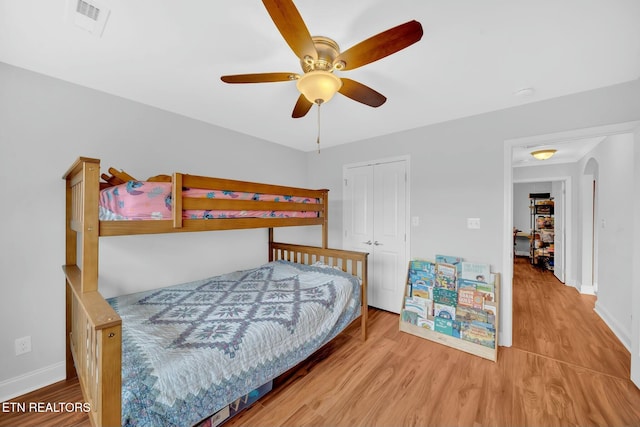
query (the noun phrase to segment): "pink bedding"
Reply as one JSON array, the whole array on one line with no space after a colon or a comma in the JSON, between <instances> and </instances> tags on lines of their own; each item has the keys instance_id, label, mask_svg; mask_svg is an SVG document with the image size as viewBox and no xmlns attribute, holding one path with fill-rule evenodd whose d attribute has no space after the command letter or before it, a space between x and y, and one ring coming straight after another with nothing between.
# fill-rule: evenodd
<instances>
[{"instance_id":1,"label":"pink bedding","mask_svg":"<svg viewBox=\"0 0 640 427\"><path fill-rule=\"evenodd\" d=\"M132 220L171 219L171 183L163 182L151 182L129 181L128 183L104 189L100 192L100 220ZM290 217L317 217L317 211L222 211L216 210L198 211L184 210L183 219L243 218ZM281 195L275 195L196 189L184 189L183 194L189 197L252 200L317 204L318 199Z\"/></svg>"}]
</instances>

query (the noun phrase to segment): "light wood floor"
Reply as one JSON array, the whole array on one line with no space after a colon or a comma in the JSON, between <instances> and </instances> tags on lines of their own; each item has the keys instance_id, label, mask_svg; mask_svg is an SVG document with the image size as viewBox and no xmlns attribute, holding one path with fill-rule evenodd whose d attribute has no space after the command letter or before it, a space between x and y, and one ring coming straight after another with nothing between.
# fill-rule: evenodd
<instances>
[{"instance_id":1,"label":"light wood floor","mask_svg":"<svg viewBox=\"0 0 640 427\"><path fill-rule=\"evenodd\" d=\"M255 405L226 424L227 427L246 426L578 426L640 426L640 391L629 380L629 354L593 311L594 297L584 296L558 282L552 273L535 269L525 259L517 258L514 285L514 345L510 348L500 347L497 364L489 361L398 331L398 315L370 308L370 336L365 344L360 341L358 327L347 330ZM86 416L67 417L0 413L0 426L88 426ZM22 397L20 401L81 401L77 383L70 380Z\"/></svg>"}]
</instances>

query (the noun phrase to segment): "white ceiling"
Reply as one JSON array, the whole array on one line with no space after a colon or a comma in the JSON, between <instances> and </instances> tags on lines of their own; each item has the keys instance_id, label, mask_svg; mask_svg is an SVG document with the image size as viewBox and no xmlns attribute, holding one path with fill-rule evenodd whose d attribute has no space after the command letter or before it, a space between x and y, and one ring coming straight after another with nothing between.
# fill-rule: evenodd
<instances>
[{"instance_id":1,"label":"white ceiling","mask_svg":"<svg viewBox=\"0 0 640 427\"><path fill-rule=\"evenodd\" d=\"M640 77L640 0L361 0L298 0L294 1L312 35L325 35L337 41L343 50L375 34L412 19L420 21L425 31L422 40L402 51L361 68L337 74L354 79L384 94L389 100L379 108L372 108L338 95L322 107L321 144L325 147L634 80ZM0 0L0 61L305 151L315 150L317 129L316 106L302 119L290 118L298 94L294 82L230 85L220 82L220 75L265 72L301 72L298 60L283 40L260 0L215 1L211 0L97 0L111 12L102 37L96 37L74 25L67 12L68 4L78 0ZM514 92L527 87L535 88L532 97L515 96Z\"/></svg>"}]
</instances>

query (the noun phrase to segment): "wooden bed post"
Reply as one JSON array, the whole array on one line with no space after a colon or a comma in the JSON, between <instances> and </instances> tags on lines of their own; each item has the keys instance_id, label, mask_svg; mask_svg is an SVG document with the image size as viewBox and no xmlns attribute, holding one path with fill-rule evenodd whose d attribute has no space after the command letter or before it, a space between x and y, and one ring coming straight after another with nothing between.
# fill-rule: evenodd
<instances>
[{"instance_id":1,"label":"wooden bed post","mask_svg":"<svg viewBox=\"0 0 640 427\"><path fill-rule=\"evenodd\" d=\"M99 191L100 169L99 161L95 163L84 161L82 165L82 177L84 189L82 197L83 214L82 223L81 252L82 256L81 277L81 285L82 293L98 290L98 263L99 215Z\"/></svg>"},{"instance_id":2,"label":"wooden bed post","mask_svg":"<svg viewBox=\"0 0 640 427\"><path fill-rule=\"evenodd\" d=\"M274 260L273 247L274 239L274 235L273 228L271 227L269 228L268 229L268 241L269 239L268 246L268 250L269 252L268 257L268 261L271 262Z\"/></svg>"},{"instance_id":3,"label":"wooden bed post","mask_svg":"<svg viewBox=\"0 0 640 427\"><path fill-rule=\"evenodd\" d=\"M322 235L322 247L326 249L326 248L330 247L328 245L328 190L324 190L323 201L323 212Z\"/></svg>"},{"instance_id":4,"label":"wooden bed post","mask_svg":"<svg viewBox=\"0 0 640 427\"><path fill-rule=\"evenodd\" d=\"M65 265L77 265L77 233L70 227L73 220L73 190L69 180L65 176L66 181L65 222ZM72 317L71 313L72 307L72 294L70 289L67 285L65 279L65 292L66 318L65 323L66 327L65 336L66 362L66 378L68 379L76 377L76 371L74 365L70 339L72 327Z\"/></svg>"},{"instance_id":5,"label":"wooden bed post","mask_svg":"<svg viewBox=\"0 0 640 427\"><path fill-rule=\"evenodd\" d=\"M182 203L182 198L183 176L181 173L174 173L172 178L173 182L172 189L172 206L173 228L182 228L183 224L182 212L183 208Z\"/></svg>"},{"instance_id":6,"label":"wooden bed post","mask_svg":"<svg viewBox=\"0 0 640 427\"><path fill-rule=\"evenodd\" d=\"M80 157L63 176L66 182L65 248L65 264L63 268L65 275L66 337L66 378L78 377L85 401L90 405L89 418L93 426L121 425L121 319L98 291L98 265L100 160ZM78 260L78 248L81 255Z\"/></svg>"}]
</instances>

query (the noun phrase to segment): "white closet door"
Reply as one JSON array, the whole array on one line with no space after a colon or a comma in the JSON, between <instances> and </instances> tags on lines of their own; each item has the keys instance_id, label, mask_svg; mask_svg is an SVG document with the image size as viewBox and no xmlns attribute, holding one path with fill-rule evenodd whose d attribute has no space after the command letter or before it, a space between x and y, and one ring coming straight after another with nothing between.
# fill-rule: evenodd
<instances>
[{"instance_id":1,"label":"white closet door","mask_svg":"<svg viewBox=\"0 0 640 427\"><path fill-rule=\"evenodd\" d=\"M407 264L405 244L406 238L406 162L380 163L374 166L374 250L375 260L373 264L373 301L371 305L400 314L405 285Z\"/></svg>"},{"instance_id":2,"label":"white closet door","mask_svg":"<svg viewBox=\"0 0 640 427\"><path fill-rule=\"evenodd\" d=\"M344 200L343 226L345 231L344 240L344 246L349 249L371 253L373 240L373 168L369 166L362 166L360 167L350 167L345 171L344 194L345 202Z\"/></svg>"},{"instance_id":3,"label":"white closet door","mask_svg":"<svg viewBox=\"0 0 640 427\"><path fill-rule=\"evenodd\" d=\"M406 278L407 259L406 222L406 161L395 161L345 168L344 199L344 246L349 249L369 252L369 278L368 297L369 305L396 313L400 313Z\"/></svg>"}]
</instances>

